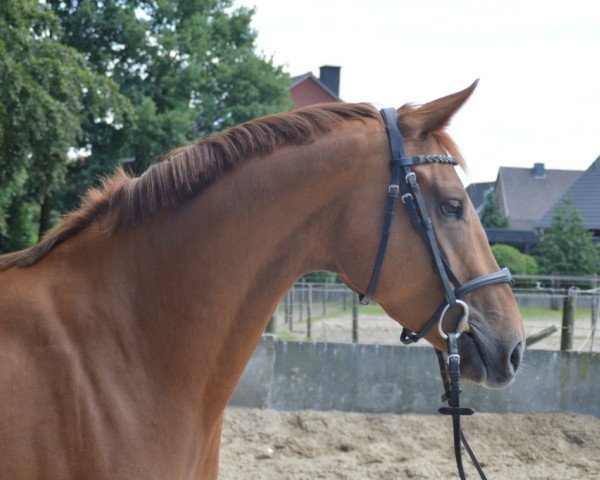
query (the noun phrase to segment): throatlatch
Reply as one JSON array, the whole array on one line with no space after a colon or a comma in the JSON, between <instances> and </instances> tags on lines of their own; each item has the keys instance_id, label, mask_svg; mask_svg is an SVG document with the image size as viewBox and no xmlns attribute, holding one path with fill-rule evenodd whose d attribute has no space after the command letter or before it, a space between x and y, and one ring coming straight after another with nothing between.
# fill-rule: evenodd
<instances>
[{"instance_id":1,"label":"throatlatch","mask_svg":"<svg viewBox=\"0 0 600 480\"><path fill-rule=\"evenodd\" d=\"M461 440L481 478L487 480L460 428L460 416L474 414L474 410L467 408L461 408L459 403L460 385L460 357L458 351L457 340L461 333L469 330L469 306L460 298L473 290L497 284L512 282L511 274L507 268L461 283L442 254L435 235L432 222L427 210L412 166L433 163L458 165L453 157L445 155L426 155L409 157L405 155L403 138L399 128L395 108L386 108L381 111L391 150L391 180L388 190L383 229L372 274L366 292L359 296L361 304L367 305L375 291L382 268L389 239L396 204L399 196L407 211L413 224L431 252L434 265L438 273L446 301L417 333L404 328L401 335L401 342L405 344L415 343L422 338L437 324L440 335L448 343L448 368L443 353L436 350L445 391L442 401L448 400L448 407L441 407L440 413L453 416L454 446L458 472L461 480L465 479L461 453ZM462 307L463 314L456 332L444 333L442 322L445 314L454 306Z\"/></svg>"}]
</instances>

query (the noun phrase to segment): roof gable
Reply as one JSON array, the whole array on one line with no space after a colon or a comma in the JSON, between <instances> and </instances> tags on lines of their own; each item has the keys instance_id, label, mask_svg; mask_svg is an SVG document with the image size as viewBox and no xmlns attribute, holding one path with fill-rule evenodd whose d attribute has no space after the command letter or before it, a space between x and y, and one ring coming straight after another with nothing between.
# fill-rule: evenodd
<instances>
[{"instance_id":1,"label":"roof gable","mask_svg":"<svg viewBox=\"0 0 600 480\"><path fill-rule=\"evenodd\" d=\"M483 182L481 183L472 183L466 187L466 191L477 212L480 213L480 212L484 205L486 196L494 189L494 182Z\"/></svg>"},{"instance_id":2,"label":"roof gable","mask_svg":"<svg viewBox=\"0 0 600 480\"><path fill-rule=\"evenodd\" d=\"M510 220L512 228L523 229L531 229L537 227L540 221L552 207L568 190L581 175L583 171L563 170L545 170L544 178L536 177L534 169L527 168L501 167L499 170L496 191L499 196L504 213Z\"/></svg>"},{"instance_id":3,"label":"roof gable","mask_svg":"<svg viewBox=\"0 0 600 480\"><path fill-rule=\"evenodd\" d=\"M549 226L556 210L565 197L570 197L575 205L580 211L584 219L584 224L587 229L592 230L600 230L600 155L585 172L583 172L563 195L553 203L540 221L538 226L545 228Z\"/></svg>"},{"instance_id":4,"label":"roof gable","mask_svg":"<svg viewBox=\"0 0 600 480\"><path fill-rule=\"evenodd\" d=\"M318 78L310 72L299 76L292 77L292 85L290 88L290 94L296 108L324 102L337 102L341 101L340 97L332 91Z\"/></svg>"}]
</instances>

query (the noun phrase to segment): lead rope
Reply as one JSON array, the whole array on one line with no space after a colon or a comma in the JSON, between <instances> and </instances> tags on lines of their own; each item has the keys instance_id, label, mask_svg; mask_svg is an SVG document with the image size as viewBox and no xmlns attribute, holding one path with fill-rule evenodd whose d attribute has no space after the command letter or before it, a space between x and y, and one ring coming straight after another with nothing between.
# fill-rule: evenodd
<instances>
[{"instance_id":1,"label":"lead rope","mask_svg":"<svg viewBox=\"0 0 600 480\"><path fill-rule=\"evenodd\" d=\"M461 480L466 480L462 461L461 442L464 446L472 462L480 476L481 480L488 480L466 439L462 431L460 424L460 417L464 415L472 415L476 412L470 408L461 408L459 399L460 393L460 356L458 352L457 341L459 334L455 333L447 333L448 353L448 370L446 367L446 361L442 352L436 349L437 358L444 387L444 394L441 402L448 401L448 407L440 407L439 413L445 415L452 415L453 424L454 449L458 473ZM448 377L448 371L449 369L450 377Z\"/></svg>"}]
</instances>

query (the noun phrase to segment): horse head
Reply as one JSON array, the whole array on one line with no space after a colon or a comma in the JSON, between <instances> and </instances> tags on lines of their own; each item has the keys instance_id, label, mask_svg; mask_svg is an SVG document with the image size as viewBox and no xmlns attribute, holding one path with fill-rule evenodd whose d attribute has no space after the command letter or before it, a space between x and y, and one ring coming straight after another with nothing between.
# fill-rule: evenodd
<instances>
[{"instance_id":1,"label":"horse head","mask_svg":"<svg viewBox=\"0 0 600 480\"><path fill-rule=\"evenodd\" d=\"M423 336L439 350L445 350L444 332L460 330L459 346L462 376L491 387L500 387L510 383L520 365L524 348L524 331L520 313L509 286L510 275L507 270L499 271L478 216L452 163L464 164L456 146L444 129L453 115L470 96L475 87L475 83L467 89L417 107L405 106L396 111L390 122L397 122L404 143L402 153L398 154L386 147L384 157L398 163L409 165L389 187L390 163L382 159L375 148L363 185L357 188L353 200L351 221L344 222L344 238L358 238L351 248L342 248L339 265L341 278L353 288L379 302L388 314L405 328L422 334L411 334L415 340ZM392 193L381 193L395 189L395 181L413 183L420 193L402 187L397 195L401 198L394 212L394 220L386 224L382 214L391 217ZM390 233L382 252L382 240L377 250L377 237L381 234L382 225ZM388 126L388 137L393 144Z\"/></svg>"}]
</instances>

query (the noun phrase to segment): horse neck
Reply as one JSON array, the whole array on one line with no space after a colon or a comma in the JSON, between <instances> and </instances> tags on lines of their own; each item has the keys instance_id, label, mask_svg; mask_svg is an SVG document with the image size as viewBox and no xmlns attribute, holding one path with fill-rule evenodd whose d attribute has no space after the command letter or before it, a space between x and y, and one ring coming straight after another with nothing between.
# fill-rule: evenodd
<instances>
[{"instance_id":1,"label":"horse neck","mask_svg":"<svg viewBox=\"0 0 600 480\"><path fill-rule=\"evenodd\" d=\"M386 148L382 131L374 143L371 128L353 121L347 126L304 147L285 147L268 156L249 160L224 175L204 192L175 210L158 216L132 233L128 241L135 246L136 253L125 261L138 276L134 280L135 316L146 325L144 332L152 346L150 350L168 349L163 353L155 351L157 358L177 354L177 362L189 370L191 384L202 391L211 391L213 405L224 407L280 298L299 276L312 270L335 269L335 256L332 250L337 235L336 226L348 192L363 179L370 160L385 165Z\"/></svg>"}]
</instances>

